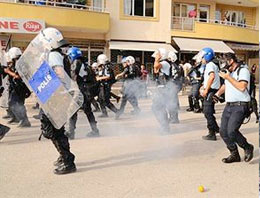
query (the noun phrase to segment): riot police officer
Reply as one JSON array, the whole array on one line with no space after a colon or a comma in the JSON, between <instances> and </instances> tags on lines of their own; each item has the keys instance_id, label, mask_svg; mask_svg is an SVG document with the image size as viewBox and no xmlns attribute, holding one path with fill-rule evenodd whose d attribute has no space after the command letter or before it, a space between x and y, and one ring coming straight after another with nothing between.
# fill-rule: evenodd
<instances>
[{"instance_id":1,"label":"riot police officer","mask_svg":"<svg viewBox=\"0 0 260 198\"><path fill-rule=\"evenodd\" d=\"M182 89L184 74L183 68L179 65L176 63L177 59L177 55L172 51L171 50L168 54L168 60L167 60L170 65L170 78L175 88L173 89L177 90L177 96L176 98L172 98L173 101L178 104L178 108L174 108L170 110L169 111L170 119L170 123L174 124L179 123L178 113L179 105L179 101L178 94Z\"/></svg>"},{"instance_id":2,"label":"riot police officer","mask_svg":"<svg viewBox=\"0 0 260 198\"><path fill-rule=\"evenodd\" d=\"M220 134L226 145L231 154L231 155L226 158L221 159L225 163L241 162L241 159L238 150L237 145L244 149L245 152L244 161L247 162L251 161L253 157L254 146L248 142L246 138L242 134L239 129L241 126L244 120L248 115L249 111L250 93L249 95L250 83L250 73L247 66L243 64L239 63L234 53L229 53L224 57L226 57L227 65L226 69L221 71L219 75L224 79L225 79L225 83L216 94L217 99L222 93L226 93L225 94L226 105L222 115L221 121L221 125Z\"/></svg>"},{"instance_id":3,"label":"riot police officer","mask_svg":"<svg viewBox=\"0 0 260 198\"><path fill-rule=\"evenodd\" d=\"M191 69L188 73L187 76L189 77L191 85L192 85L191 93L188 96L189 107L186 111L190 112L193 111L195 112L193 113L200 113L201 111L201 109L199 103L199 91L201 84L201 77L202 73L200 71L201 65L199 64L193 64Z\"/></svg>"},{"instance_id":4,"label":"riot police officer","mask_svg":"<svg viewBox=\"0 0 260 198\"><path fill-rule=\"evenodd\" d=\"M92 131L87 134L88 137L98 137L99 135L99 131L97 127L97 123L91 108L91 102L94 97L98 94L98 84L96 80L96 77L94 73L90 67L83 62L83 57L82 53L79 48L75 47L71 47L68 51L67 53L70 61L72 65L71 66L71 78L76 81L78 85L81 92L83 93L84 97L83 110L86 115L91 127ZM70 118L69 123L69 131L67 134L70 139L74 139L75 137L75 133L77 118L77 112Z\"/></svg>"},{"instance_id":5,"label":"riot police officer","mask_svg":"<svg viewBox=\"0 0 260 198\"><path fill-rule=\"evenodd\" d=\"M205 117L207 121L208 135L201 137L205 140L211 140L216 141L216 133L219 132L219 127L216 121L216 119L214 115L215 113L215 104L212 98L213 95L217 92L220 87L220 80L218 72L219 70L217 65L212 62L213 58L214 60L215 55L214 51L210 48L203 48L196 56L197 63L205 64L204 78L203 85L200 90L200 95L204 98L203 107L203 112Z\"/></svg>"},{"instance_id":6,"label":"riot police officer","mask_svg":"<svg viewBox=\"0 0 260 198\"><path fill-rule=\"evenodd\" d=\"M64 174L71 173L76 171L76 167L74 163L75 156L70 152L70 147L69 143L68 138L65 134L65 130L64 126L59 129L56 129L44 113L43 113L41 117L41 124L42 134L45 138L50 139L56 148L60 155L58 159L53 165L58 166L54 171L55 174ZM64 62L64 55L62 52L62 47L68 46L68 42L64 39L62 35L57 29L53 28L46 28L40 33L41 37L44 41L48 41L47 44L51 50L48 57L48 62L62 82L65 76L64 71L70 71L70 68L64 68L68 66Z\"/></svg>"},{"instance_id":7,"label":"riot police officer","mask_svg":"<svg viewBox=\"0 0 260 198\"><path fill-rule=\"evenodd\" d=\"M1 97L4 90L3 86L2 85L2 79L5 75L4 68L3 64L2 66L0 61L0 97ZM0 140L3 139L3 138L10 129L10 127L0 124Z\"/></svg>"},{"instance_id":8,"label":"riot police officer","mask_svg":"<svg viewBox=\"0 0 260 198\"><path fill-rule=\"evenodd\" d=\"M135 64L135 60L133 56L129 56L124 59L123 59L122 63L124 68L124 71L116 76L116 80L117 79L123 78L124 80L122 90L122 99L119 111L116 115L116 119L120 119L119 118L124 112L125 107L127 103L128 100L131 105L132 105L134 109L131 114L139 114L140 110L138 106L138 102L137 95L139 91L138 88L138 79L140 76L140 68Z\"/></svg>"},{"instance_id":9,"label":"riot police officer","mask_svg":"<svg viewBox=\"0 0 260 198\"><path fill-rule=\"evenodd\" d=\"M99 75L96 77L98 82L100 83L99 94L98 98L100 105L102 113L102 115L98 117L108 117L108 114L106 108L107 107L112 111L117 114L118 110L111 102L110 100L111 94L110 96L111 88L112 84L113 84L116 82L114 74L111 63L109 62L107 56L104 54L102 54L98 56L97 61L99 69Z\"/></svg>"},{"instance_id":10,"label":"riot police officer","mask_svg":"<svg viewBox=\"0 0 260 198\"><path fill-rule=\"evenodd\" d=\"M151 56L155 58L154 67L154 69L156 73L161 73L160 76L162 76L159 80L157 88L153 98L152 105L152 110L154 114L160 125L161 129L163 133L168 133L170 132L169 121L170 123L169 116L170 110L174 109L178 109L178 104L177 100L178 96L178 91L177 87L173 84L173 82L170 77L170 70L171 66L167 60L168 56L168 53L166 49L160 48Z\"/></svg>"},{"instance_id":11,"label":"riot police officer","mask_svg":"<svg viewBox=\"0 0 260 198\"><path fill-rule=\"evenodd\" d=\"M30 91L24 83L17 72L15 68L16 62L20 57L22 53L20 49L16 47L12 47L8 52L9 58L10 56L10 62L11 60L9 67L5 69L5 74L6 72L9 76L9 81L10 85L9 90L9 98L8 105L10 109L12 119L7 123L16 123L20 122L18 126L19 127L30 127L31 123L29 122L25 106L25 99L29 97L30 95Z\"/></svg>"}]
</instances>

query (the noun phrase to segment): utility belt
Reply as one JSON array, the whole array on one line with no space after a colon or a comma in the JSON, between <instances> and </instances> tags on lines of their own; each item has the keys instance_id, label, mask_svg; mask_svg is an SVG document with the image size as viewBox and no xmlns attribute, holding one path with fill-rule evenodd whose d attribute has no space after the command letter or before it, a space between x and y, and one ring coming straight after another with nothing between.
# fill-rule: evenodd
<instances>
[{"instance_id":1,"label":"utility belt","mask_svg":"<svg viewBox=\"0 0 260 198\"><path fill-rule=\"evenodd\" d=\"M230 106L248 106L249 104L249 102L243 102L239 101L241 102L227 102L227 105Z\"/></svg>"},{"instance_id":2,"label":"utility belt","mask_svg":"<svg viewBox=\"0 0 260 198\"><path fill-rule=\"evenodd\" d=\"M192 81L191 83L192 85L201 83L198 81Z\"/></svg>"}]
</instances>

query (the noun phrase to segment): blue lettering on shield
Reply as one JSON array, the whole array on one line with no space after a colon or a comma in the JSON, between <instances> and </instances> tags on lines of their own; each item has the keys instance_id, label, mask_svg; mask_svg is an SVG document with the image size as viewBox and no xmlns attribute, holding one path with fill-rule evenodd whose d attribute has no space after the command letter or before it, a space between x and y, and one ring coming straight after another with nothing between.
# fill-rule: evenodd
<instances>
[{"instance_id":1,"label":"blue lettering on shield","mask_svg":"<svg viewBox=\"0 0 260 198\"><path fill-rule=\"evenodd\" d=\"M57 76L53 70L48 64L45 60L37 71L29 81L29 83L32 88L34 92L42 103L45 104L48 100L59 87L61 85L61 81L59 80Z\"/></svg>"}]
</instances>

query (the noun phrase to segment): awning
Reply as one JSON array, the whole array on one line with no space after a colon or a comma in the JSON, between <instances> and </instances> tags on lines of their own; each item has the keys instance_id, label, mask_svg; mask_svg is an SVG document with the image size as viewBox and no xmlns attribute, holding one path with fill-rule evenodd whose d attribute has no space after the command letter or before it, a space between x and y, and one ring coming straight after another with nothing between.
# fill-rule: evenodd
<instances>
[{"instance_id":1,"label":"awning","mask_svg":"<svg viewBox=\"0 0 260 198\"><path fill-rule=\"evenodd\" d=\"M206 47L208 47L212 48L215 52L219 53L223 53L234 52L231 48L222 41L210 40L199 39L181 38L173 38L174 42L177 44L180 49L180 51L189 51L196 52L201 50Z\"/></svg>"},{"instance_id":2,"label":"awning","mask_svg":"<svg viewBox=\"0 0 260 198\"><path fill-rule=\"evenodd\" d=\"M238 50L253 51L259 51L259 45L246 44L230 43L225 43L230 47L232 47L230 48L234 50Z\"/></svg>"},{"instance_id":3,"label":"awning","mask_svg":"<svg viewBox=\"0 0 260 198\"><path fill-rule=\"evenodd\" d=\"M170 51L174 51L176 54L177 52L170 44L162 43L156 43L138 42L128 42L114 41L110 41L109 44L109 49L114 50L122 50L139 51L147 51L152 52L158 49L159 48L164 48Z\"/></svg>"}]
</instances>

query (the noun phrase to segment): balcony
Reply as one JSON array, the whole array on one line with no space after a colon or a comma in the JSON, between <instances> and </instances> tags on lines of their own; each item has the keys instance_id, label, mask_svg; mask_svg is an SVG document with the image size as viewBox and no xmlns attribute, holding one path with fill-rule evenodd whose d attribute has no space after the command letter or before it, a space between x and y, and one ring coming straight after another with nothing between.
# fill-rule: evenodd
<instances>
[{"instance_id":1,"label":"balcony","mask_svg":"<svg viewBox=\"0 0 260 198\"><path fill-rule=\"evenodd\" d=\"M107 33L109 30L109 15L104 8L98 8L90 6L82 5L75 3L70 3L53 1L45 0L47 1L40 0L42 1L20 0L0 0L0 9L1 17L29 19L43 19L48 26L61 27L59 28L74 31L86 32L97 33Z\"/></svg>"},{"instance_id":2,"label":"balcony","mask_svg":"<svg viewBox=\"0 0 260 198\"><path fill-rule=\"evenodd\" d=\"M206 19L193 18L183 17L172 17L172 36L186 37L197 38L218 39L219 40L250 43L258 44L258 29L256 26L252 26L247 24L231 23L226 21L222 21Z\"/></svg>"}]
</instances>

